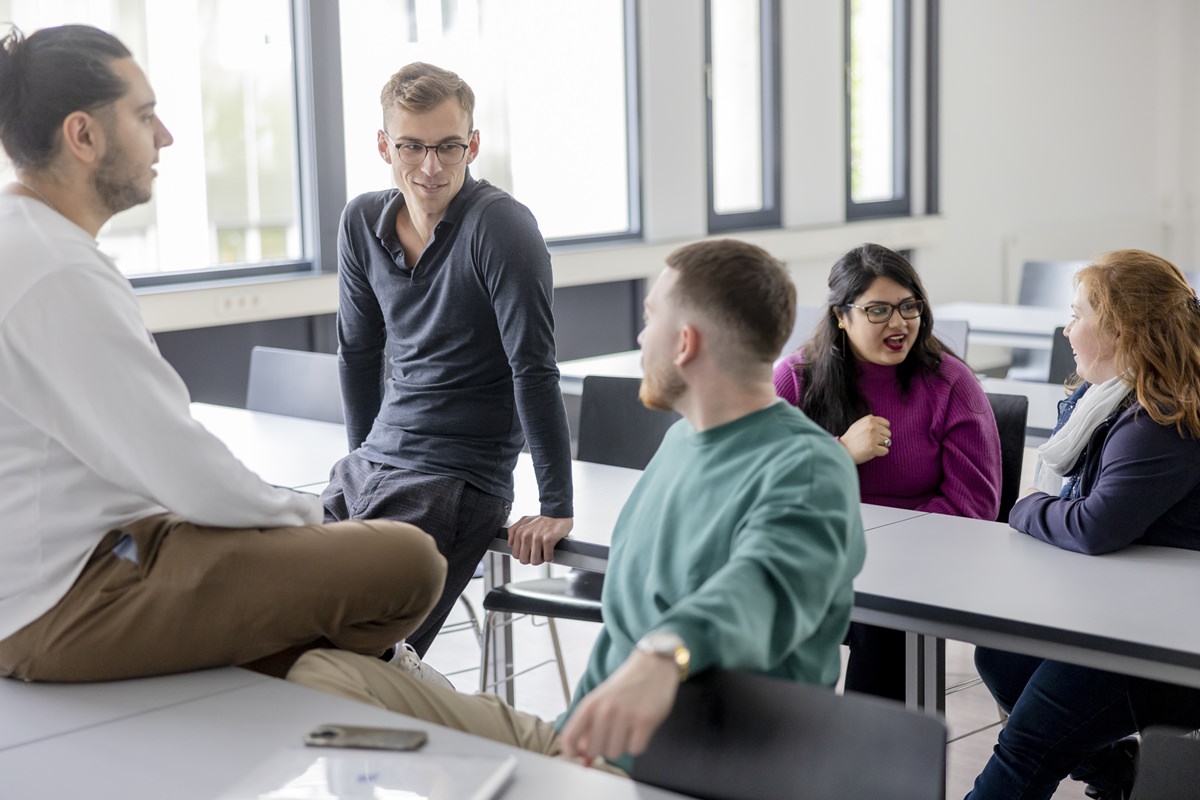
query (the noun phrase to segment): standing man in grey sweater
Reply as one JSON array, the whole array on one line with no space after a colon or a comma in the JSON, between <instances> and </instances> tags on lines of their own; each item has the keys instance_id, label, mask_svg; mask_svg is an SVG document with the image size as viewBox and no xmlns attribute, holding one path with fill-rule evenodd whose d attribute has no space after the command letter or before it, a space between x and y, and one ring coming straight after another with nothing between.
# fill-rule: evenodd
<instances>
[{"instance_id":1,"label":"standing man in grey sweater","mask_svg":"<svg viewBox=\"0 0 1200 800\"><path fill-rule=\"evenodd\" d=\"M328 519L390 518L415 524L432 535L449 564L443 597L407 644L423 656L511 509L514 462L527 439L540 488L541 515L522 518L507 529L512 552L522 563L539 564L551 560L556 543L570 532L573 522L569 438L555 355L550 257L532 214L505 192L470 175L468 166L478 154L481 134L473 127L474 92L456 74L428 64L412 63L393 75L382 90L383 128L377 132L377 153L391 168L397 189L362 194L348 203L339 230L340 291L338 321L340 370L350 453L335 465L323 499Z\"/></svg>"}]
</instances>

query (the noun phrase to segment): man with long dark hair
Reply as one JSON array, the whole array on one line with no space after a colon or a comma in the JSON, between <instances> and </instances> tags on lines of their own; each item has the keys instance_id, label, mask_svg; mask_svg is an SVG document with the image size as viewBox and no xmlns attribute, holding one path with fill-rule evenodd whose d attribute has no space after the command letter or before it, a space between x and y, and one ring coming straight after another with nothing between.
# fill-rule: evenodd
<instances>
[{"instance_id":1,"label":"man with long dark hair","mask_svg":"<svg viewBox=\"0 0 1200 800\"><path fill-rule=\"evenodd\" d=\"M319 498L268 485L234 458L225 446L190 417L187 387L154 346L129 283L94 239L112 215L149 200L159 153L173 138L155 112L155 96L144 73L120 40L96 28L74 25L40 30L27 38L14 28L0 43L0 141L16 169L17 180L0 189L0 448L0 675L28 680L85 681L135 677L240 663L281 675L302 650L320 644L376 656L417 627L440 594L445 567L430 538L410 524L355 522L324 527Z\"/></svg>"}]
</instances>

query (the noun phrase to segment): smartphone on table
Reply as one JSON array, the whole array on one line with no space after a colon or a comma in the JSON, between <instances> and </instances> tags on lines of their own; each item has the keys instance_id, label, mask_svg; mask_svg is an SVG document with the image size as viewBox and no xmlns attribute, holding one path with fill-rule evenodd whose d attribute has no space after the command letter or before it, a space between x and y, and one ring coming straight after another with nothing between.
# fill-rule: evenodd
<instances>
[{"instance_id":1,"label":"smartphone on table","mask_svg":"<svg viewBox=\"0 0 1200 800\"><path fill-rule=\"evenodd\" d=\"M349 748L400 751L408 751L417 750L425 744L427 739L425 732L421 730L333 724L325 724L315 728L305 736L304 743L309 746L320 747Z\"/></svg>"}]
</instances>

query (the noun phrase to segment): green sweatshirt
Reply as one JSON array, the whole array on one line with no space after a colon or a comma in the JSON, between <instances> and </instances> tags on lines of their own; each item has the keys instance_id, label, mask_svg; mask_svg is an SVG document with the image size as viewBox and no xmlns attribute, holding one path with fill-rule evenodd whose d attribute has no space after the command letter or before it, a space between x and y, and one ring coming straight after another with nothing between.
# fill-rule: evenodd
<instances>
[{"instance_id":1,"label":"green sweatshirt","mask_svg":"<svg viewBox=\"0 0 1200 800\"><path fill-rule=\"evenodd\" d=\"M615 527L603 595L604 624L570 708L559 720L560 729L582 698L620 667L646 632L659 629L679 634L690 649L693 675L711 667L749 671L807 683L834 686L840 673L839 649L847 630L853 599L852 580L863 564L865 549L856 469L843 447L796 408L781 402L721 426L698 433L683 419L672 427L625 505Z\"/></svg>"}]
</instances>

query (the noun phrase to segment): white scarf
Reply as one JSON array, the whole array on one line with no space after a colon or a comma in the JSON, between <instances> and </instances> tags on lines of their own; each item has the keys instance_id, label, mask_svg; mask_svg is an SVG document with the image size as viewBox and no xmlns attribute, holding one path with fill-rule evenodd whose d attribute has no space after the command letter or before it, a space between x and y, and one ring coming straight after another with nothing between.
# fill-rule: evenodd
<instances>
[{"instance_id":1,"label":"white scarf","mask_svg":"<svg viewBox=\"0 0 1200 800\"><path fill-rule=\"evenodd\" d=\"M1066 423L1046 442L1038 448L1038 459L1034 475L1034 486L1042 491L1057 496L1062 489L1065 475L1075 464L1095 429L1116 409L1129 393L1131 388L1120 375L1102 383L1091 385L1077 402L1076 407Z\"/></svg>"}]
</instances>

